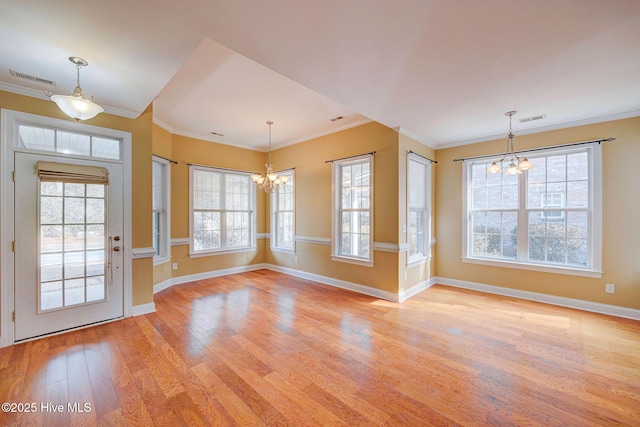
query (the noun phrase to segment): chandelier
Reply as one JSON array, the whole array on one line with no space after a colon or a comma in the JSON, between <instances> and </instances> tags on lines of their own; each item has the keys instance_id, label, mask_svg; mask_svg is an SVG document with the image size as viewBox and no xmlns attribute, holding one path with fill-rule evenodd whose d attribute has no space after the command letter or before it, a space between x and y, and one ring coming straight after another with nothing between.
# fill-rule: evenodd
<instances>
[{"instance_id":1,"label":"chandelier","mask_svg":"<svg viewBox=\"0 0 640 427\"><path fill-rule=\"evenodd\" d=\"M269 128L269 142L268 161L265 165L266 169L266 174L262 175L257 173L251 176L253 180L256 184L258 189L260 189L268 193L275 192L282 186L288 182L289 177L285 176L279 176L273 172L273 166L271 163L271 129L272 121L267 121Z\"/></svg>"},{"instance_id":2,"label":"chandelier","mask_svg":"<svg viewBox=\"0 0 640 427\"><path fill-rule=\"evenodd\" d=\"M45 92L57 105L65 114L77 121L90 119L94 117L105 110L93 102L93 95L89 99L85 99L83 92L80 86L80 68L88 65L88 62L81 58L75 57L69 57L69 61L75 64L77 68L77 85L71 95L53 95L50 91Z\"/></svg>"},{"instance_id":3,"label":"chandelier","mask_svg":"<svg viewBox=\"0 0 640 427\"><path fill-rule=\"evenodd\" d=\"M507 150L502 158L499 162L500 164L508 158L510 163L505 174L510 175L521 174L522 172L534 168L533 164L525 157L521 159L515 152L513 146L513 140L515 136L512 129L512 116L518 112L516 111L509 111L504 114L509 117L509 133L507 137ZM486 171L493 174L503 171L501 167L495 160Z\"/></svg>"}]
</instances>

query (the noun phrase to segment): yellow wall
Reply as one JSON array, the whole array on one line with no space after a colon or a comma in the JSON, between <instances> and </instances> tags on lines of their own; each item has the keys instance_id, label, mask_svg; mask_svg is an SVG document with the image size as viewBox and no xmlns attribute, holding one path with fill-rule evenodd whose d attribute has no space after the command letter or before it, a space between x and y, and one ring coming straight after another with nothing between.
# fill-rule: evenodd
<instances>
[{"instance_id":1,"label":"yellow wall","mask_svg":"<svg viewBox=\"0 0 640 427\"><path fill-rule=\"evenodd\" d=\"M152 154L168 159L171 159L172 153L172 139L173 135L161 127L153 123L152 130Z\"/></svg>"},{"instance_id":2,"label":"yellow wall","mask_svg":"<svg viewBox=\"0 0 640 427\"><path fill-rule=\"evenodd\" d=\"M616 141L603 144L603 278L597 279L463 263L461 259L462 249L462 162L454 163L455 158L503 152L505 148L504 140L494 141L441 150L437 150L438 162L436 169L436 231L437 243L436 272L439 277L468 281L631 308L640 309L640 222L638 216L640 201L636 187L640 180L640 168L636 167L640 155L640 117L515 137L516 150L567 143L586 140L615 137ZM616 294L604 293L605 283L616 284Z\"/></svg>"},{"instance_id":3,"label":"yellow wall","mask_svg":"<svg viewBox=\"0 0 640 427\"><path fill-rule=\"evenodd\" d=\"M82 122L90 125L130 132L132 136L132 170L133 178L132 201L132 240L129 244L133 247L150 247L152 242L151 231L151 197L149 189L151 188L151 132L152 110L147 110L138 118L134 120L103 113L93 119ZM0 108L18 111L66 120L70 120L53 102L6 92L0 90ZM152 302L152 280L153 272L151 259L139 259L133 261L132 301L134 306Z\"/></svg>"},{"instance_id":4,"label":"yellow wall","mask_svg":"<svg viewBox=\"0 0 640 427\"><path fill-rule=\"evenodd\" d=\"M375 122L277 150L272 153L272 161L276 170L296 168L296 235L325 238L331 238L331 166L326 160L376 151L374 163L375 171L374 186L375 242L398 243L398 200L398 135L392 130ZM178 270L171 271L169 263L154 267L154 283L159 284L167 279L267 262L278 265L364 285L391 292L397 292L397 254L380 252L375 252L375 266L371 268L331 261L330 246L298 242L296 255L269 251L269 239L258 239L256 251L190 258L186 244L171 247L171 263L178 263ZM219 167L251 171L263 171L267 154L173 134L153 125L153 148L155 153L179 162L171 167L172 186L171 217L171 234L173 239L189 237L189 185L188 162ZM269 233L269 197L261 191L257 193L257 233Z\"/></svg>"},{"instance_id":5,"label":"yellow wall","mask_svg":"<svg viewBox=\"0 0 640 427\"><path fill-rule=\"evenodd\" d=\"M407 149L432 158L436 155L433 150L378 123L370 123L272 151L272 162L276 171L295 168L296 210L296 236L331 239L331 164L324 161L375 151L374 163L374 242L397 244L406 242L406 234L402 234L400 221L406 222L406 169ZM433 263L406 268L406 253L374 251L374 268L333 261L331 257L331 248L328 244L296 242L296 253L271 252L268 239L258 239L256 251L193 258L189 257L187 245L173 246L171 250L171 262L154 267L154 285L173 278L254 264L267 263L362 285L393 293L406 289L429 279ZM179 162L171 167L172 189L171 235L173 239L189 237L189 183L188 162L227 168L251 171L262 171L268 154L172 134L154 125L153 136L153 152ZM268 233L270 225L269 196L258 191L257 208L257 233ZM178 263L178 270L171 271L170 263ZM405 269L408 277L404 279Z\"/></svg>"},{"instance_id":6,"label":"yellow wall","mask_svg":"<svg viewBox=\"0 0 640 427\"><path fill-rule=\"evenodd\" d=\"M189 238L189 170L188 163L246 171L260 171L264 170L265 153L235 147L173 134L171 138L171 153L170 158L178 163L171 166L171 235L174 239ZM264 239L257 239L257 249L253 251L193 258L189 258L188 245L171 246L171 263L177 263L179 269L172 271L172 278L256 264L264 262ZM266 233L265 193L258 192L256 213L257 227L257 233Z\"/></svg>"},{"instance_id":7,"label":"yellow wall","mask_svg":"<svg viewBox=\"0 0 640 427\"><path fill-rule=\"evenodd\" d=\"M298 242L295 255L269 251L269 239L259 239L255 251L190 259L187 245L171 247L171 262L154 267L150 258L133 260L133 306L152 302L152 285L177 277L226 269L264 262L354 283L393 293L402 292L435 276L620 306L640 309L640 264L636 258L640 250L640 222L635 218L640 209L640 198L635 196L633 186L640 181L640 171L634 164L640 156L640 117L516 137L517 150L599 138L615 137L617 141L603 145L603 278L596 279L471 264L461 262L462 198L462 164L453 162L453 158L504 152L504 139L435 151L380 124L374 122L276 150L271 155L276 170L296 168L296 235L324 239L331 238L331 164L324 161L375 151L374 240L380 243L404 244L407 238L401 227L406 221L406 154L409 149L439 162L432 167L433 236L439 240L433 248L431 261L413 267L406 267L406 252L395 253L375 251L373 268L332 261L330 245ZM132 198L133 216L132 248L151 247L151 155L156 154L180 162L171 166L172 187L171 238L189 237L189 162L219 167L262 172L267 154L172 134L152 124L152 110L148 109L137 119L133 120L102 113L87 124L132 132L133 182ZM63 119L68 119L51 102L0 91L0 107ZM257 233L269 232L269 199L263 192L257 192ZM605 294L604 283L615 283L616 294ZM178 270L172 272L171 265L178 262Z\"/></svg>"},{"instance_id":8,"label":"yellow wall","mask_svg":"<svg viewBox=\"0 0 640 427\"><path fill-rule=\"evenodd\" d=\"M374 242L398 244L398 134L391 129L378 123L374 122L279 149L272 153L272 161L276 170L295 168L296 226L295 235L327 239L331 237L331 191L332 179L331 164L324 161L375 151L374 162ZM331 247L323 244L296 242L297 263L291 254L269 253L265 261L286 267L363 285L394 293L398 292L397 272L398 268L398 254L374 251L374 267L359 266L331 260Z\"/></svg>"}]
</instances>

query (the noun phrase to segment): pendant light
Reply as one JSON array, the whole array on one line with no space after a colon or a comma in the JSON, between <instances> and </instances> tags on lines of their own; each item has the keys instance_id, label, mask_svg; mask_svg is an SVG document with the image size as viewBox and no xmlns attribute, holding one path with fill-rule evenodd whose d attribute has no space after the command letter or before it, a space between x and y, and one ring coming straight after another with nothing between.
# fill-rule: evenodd
<instances>
[{"instance_id":1,"label":"pendant light","mask_svg":"<svg viewBox=\"0 0 640 427\"><path fill-rule=\"evenodd\" d=\"M90 119L103 112L103 108L93 102L93 96L86 99L80 86L80 68L88 65L87 61L78 57L69 57L69 61L75 64L77 69L77 85L71 95L54 95L47 91L46 95L50 97L65 114L77 121Z\"/></svg>"},{"instance_id":2,"label":"pendant light","mask_svg":"<svg viewBox=\"0 0 640 427\"><path fill-rule=\"evenodd\" d=\"M513 140L515 136L512 129L512 116L518 112L516 111L509 111L504 114L509 117L509 133L507 137L507 150L499 163L501 163L508 158L510 163L505 174L510 175L521 174L522 172L534 168L533 164L525 157L521 159L515 152L513 146ZM495 160L486 171L492 174L501 172L502 168Z\"/></svg>"},{"instance_id":3,"label":"pendant light","mask_svg":"<svg viewBox=\"0 0 640 427\"><path fill-rule=\"evenodd\" d=\"M279 188L287 183L289 178L288 176L279 176L273 172L273 166L271 163L271 127L273 123L272 121L267 121L269 128L269 142L268 161L265 165L266 169L266 174L253 174L251 177L256 184L258 189L265 191L267 193L276 192Z\"/></svg>"}]
</instances>

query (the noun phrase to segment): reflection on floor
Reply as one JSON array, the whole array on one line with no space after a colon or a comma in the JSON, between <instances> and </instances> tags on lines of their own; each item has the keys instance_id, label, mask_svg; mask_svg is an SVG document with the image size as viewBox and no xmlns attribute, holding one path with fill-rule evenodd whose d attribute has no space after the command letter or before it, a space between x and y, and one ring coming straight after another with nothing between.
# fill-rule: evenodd
<instances>
[{"instance_id":1,"label":"reflection on floor","mask_svg":"<svg viewBox=\"0 0 640 427\"><path fill-rule=\"evenodd\" d=\"M154 296L158 312L0 349L0 402L34 403L32 412L0 412L0 425L214 425L455 425L635 425L640 417L640 322L436 285L400 305L263 270L175 286Z\"/></svg>"}]
</instances>

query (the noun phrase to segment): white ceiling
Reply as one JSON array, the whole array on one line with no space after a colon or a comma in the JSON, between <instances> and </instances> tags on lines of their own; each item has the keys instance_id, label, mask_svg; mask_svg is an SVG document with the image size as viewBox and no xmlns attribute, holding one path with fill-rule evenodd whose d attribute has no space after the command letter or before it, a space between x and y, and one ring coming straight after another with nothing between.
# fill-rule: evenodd
<instances>
[{"instance_id":1,"label":"white ceiling","mask_svg":"<svg viewBox=\"0 0 640 427\"><path fill-rule=\"evenodd\" d=\"M394 127L434 148L503 137L508 129L507 110L519 110L513 125L516 135L586 123L640 115L640 0L327 0L189 0L177 1L113 0L106 2L82 0L1 0L0 5L0 89L41 97L44 90L68 94L75 85L75 68L66 58L79 55L91 64L81 74L82 88L109 112L135 118L153 101L155 121L175 133L262 150L267 149L267 120L273 120L273 147L286 145L372 120ZM9 75L9 69L57 82L54 88ZM544 120L520 124L517 119L544 114ZM335 116L345 116L344 120L330 121Z\"/></svg>"}]
</instances>

